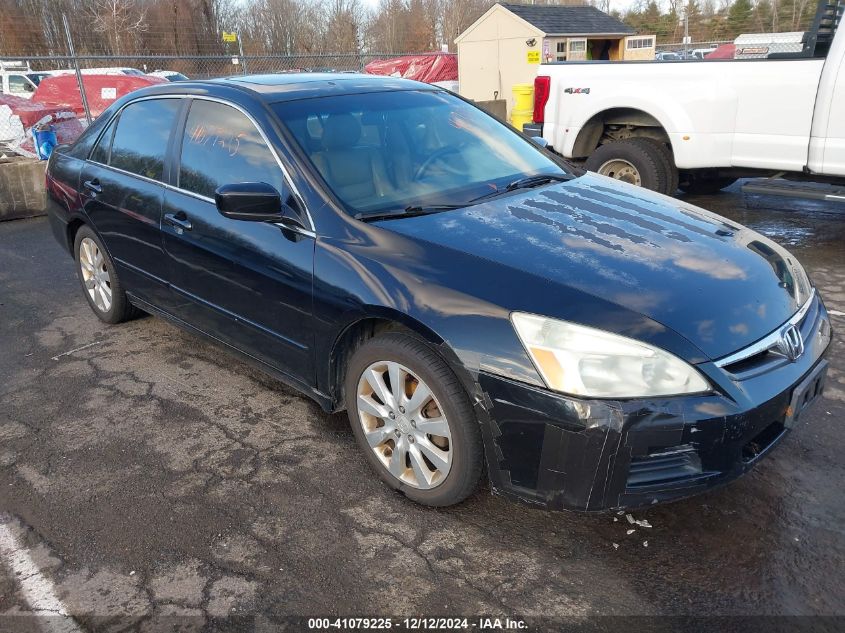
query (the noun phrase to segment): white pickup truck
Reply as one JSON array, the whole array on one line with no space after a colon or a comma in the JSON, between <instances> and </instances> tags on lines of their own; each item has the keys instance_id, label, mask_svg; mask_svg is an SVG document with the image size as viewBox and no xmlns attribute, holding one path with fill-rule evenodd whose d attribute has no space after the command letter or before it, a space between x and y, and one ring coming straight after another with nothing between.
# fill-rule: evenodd
<instances>
[{"instance_id":1,"label":"white pickup truck","mask_svg":"<svg viewBox=\"0 0 845 633\"><path fill-rule=\"evenodd\" d=\"M32 97L41 79L42 79L50 73L32 71L27 62L7 61L0 60L0 93L28 99Z\"/></svg>"},{"instance_id":2,"label":"white pickup truck","mask_svg":"<svg viewBox=\"0 0 845 633\"><path fill-rule=\"evenodd\" d=\"M541 64L535 82L534 126L525 125L526 134L541 136L554 151L567 158L585 162L585 168L671 195L679 188L690 193L713 193L741 177L783 174L785 178L845 183L845 29L837 31L845 0L822 1L800 53L770 54L767 59L663 62L570 62Z\"/></svg>"}]
</instances>

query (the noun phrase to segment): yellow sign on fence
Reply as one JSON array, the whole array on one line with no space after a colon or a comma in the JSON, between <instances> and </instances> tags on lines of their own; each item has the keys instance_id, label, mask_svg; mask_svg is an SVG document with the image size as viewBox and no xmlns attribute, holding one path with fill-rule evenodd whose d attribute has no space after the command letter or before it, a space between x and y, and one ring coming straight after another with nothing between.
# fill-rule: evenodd
<instances>
[{"instance_id":1,"label":"yellow sign on fence","mask_svg":"<svg viewBox=\"0 0 845 633\"><path fill-rule=\"evenodd\" d=\"M536 50L527 50L527 63L532 64L539 64L541 60L541 55L540 51Z\"/></svg>"},{"instance_id":2,"label":"yellow sign on fence","mask_svg":"<svg viewBox=\"0 0 845 633\"><path fill-rule=\"evenodd\" d=\"M227 32L223 31L222 38L224 42L236 42L237 40L237 33L233 32Z\"/></svg>"}]
</instances>

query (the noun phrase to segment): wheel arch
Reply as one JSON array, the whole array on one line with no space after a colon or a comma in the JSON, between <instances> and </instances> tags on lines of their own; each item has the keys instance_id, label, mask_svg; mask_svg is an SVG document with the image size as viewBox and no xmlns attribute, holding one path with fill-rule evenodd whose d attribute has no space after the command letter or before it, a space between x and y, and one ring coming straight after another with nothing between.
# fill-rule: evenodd
<instances>
[{"instance_id":1,"label":"wheel arch","mask_svg":"<svg viewBox=\"0 0 845 633\"><path fill-rule=\"evenodd\" d=\"M670 150L674 153L667 129L659 119L646 111L637 108L625 107L612 107L600 111L591 116L580 130L574 142L572 153L572 158L585 158L599 146L606 134L607 127L616 125L630 128L625 136L632 137L641 136L653 138L667 144Z\"/></svg>"},{"instance_id":2,"label":"wheel arch","mask_svg":"<svg viewBox=\"0 0 845 633\"><path fill-rule=\"evenodd\" d=\"M75 256L74 249L76 236L79 230L83 226L87 226L96 232L92 225L79 216L76 216L69 221L66 227L66 237L68 249L71 254Z\"/></svg>"},{"instance_id":3,"label":"wheel arch","mask_svg":"<svg viewBox=\"0 0 845 633\"><path fill-rule=\"evenodd\" d=\"M405 333L420 339L444 356L444 360L452 367L455 358L454 354L444 354L444 346L448 347L445 340L428 326L408 315L396 310L379 306L368 306L364 313L347 323L335 338L328 355L328 391L334 412L345 409L345 392L344 385L348 361L359 347L367 341L384 332L392 331Z\"/></svg>"}]
</instances>

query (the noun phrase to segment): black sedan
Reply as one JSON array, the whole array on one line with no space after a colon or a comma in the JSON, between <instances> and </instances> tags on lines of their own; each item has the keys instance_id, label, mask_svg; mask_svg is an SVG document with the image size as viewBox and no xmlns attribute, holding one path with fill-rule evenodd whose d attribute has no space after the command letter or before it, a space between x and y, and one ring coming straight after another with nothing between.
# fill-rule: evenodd
<instances>
[{"instance_id":1,"label":"black sedan","mask_svg":"<svg viewBox=\"0 0 845 633\"><path fill-rule=\"evenodd\" d=\"M432 505L455 504L475 490L485 468L494 491L548 508L592 510L637 506L687 496L738 477L779 441L822 390L831 331L825 307L798 261L776 243L744 227L682 202L594 174L580 174L512 129L446 90L383 76L305 74L258 76L152 86L116 101L73 146L57 148L47 166L51 225L57 239L74 256L83 293L98 318L116 324L141 311L157 314L215 342L305 393L328 411L347 410L357 442L379 477L415 501Z\"/></svg>"}]
</instances>

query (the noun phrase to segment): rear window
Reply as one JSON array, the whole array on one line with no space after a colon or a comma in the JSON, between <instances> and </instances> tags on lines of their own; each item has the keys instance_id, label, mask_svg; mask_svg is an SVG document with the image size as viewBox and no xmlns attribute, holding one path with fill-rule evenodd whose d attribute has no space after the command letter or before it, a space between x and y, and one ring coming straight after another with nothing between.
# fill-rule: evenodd
<instances>
[{"instance_id":1,"label":"rear window","mask_svg":"<svg viewBox=\"0 0 845 633\"><path fill-rule=\"evenodd\" d=\"M109 165L131 173L155 180L162 180L165 156L171 131L180 105L180 99L154 99L132 103L122 110L118 120L111 147Z\"/></svg>"}]
</instances>

